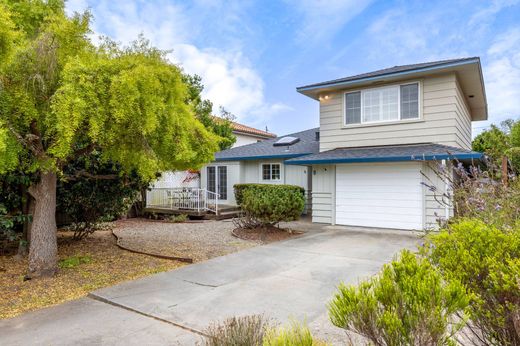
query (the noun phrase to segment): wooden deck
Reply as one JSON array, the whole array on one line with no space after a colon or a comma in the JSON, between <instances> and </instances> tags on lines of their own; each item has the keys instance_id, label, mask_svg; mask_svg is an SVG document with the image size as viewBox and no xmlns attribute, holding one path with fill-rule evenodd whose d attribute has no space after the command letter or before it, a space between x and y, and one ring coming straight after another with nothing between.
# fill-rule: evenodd
<instances>
[{"instance_id":1,"label":"wooden deck","mask_svg":"<svg viewBox=\"0 0 520 346\"><path fill-rule=\"evenodd\" d=\"M208 211L200 211L189 209L173 209L167 205L156 205L144 208L144 212L147 213L171 215L178 215L183 214L189 216L197 217L201 217L205 219L219 219L217 220L232 218L237 216L240 212L240 208L236 206L228 205L218 205L218 214Z\"/></svg>"}]
</instances>

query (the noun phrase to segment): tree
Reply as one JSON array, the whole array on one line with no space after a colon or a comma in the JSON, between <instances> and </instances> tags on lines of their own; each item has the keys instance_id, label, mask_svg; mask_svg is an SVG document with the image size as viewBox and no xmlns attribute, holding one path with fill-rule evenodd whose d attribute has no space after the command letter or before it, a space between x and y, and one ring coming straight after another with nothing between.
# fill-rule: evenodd
<instances>
[{"instance_id":1,"label":"tree","mask_svg":"<svg viewBox=\"0 0 520 346\"><path fill-rule=\"evenodd\" d=\"M221 137L219 144L219 149L224 150L230 148L236 142L236 136L232 133L233 129L231 125L232 120L234 120L234 116L222 107L220 107L220 118L215 117L213 114L213 105L211 101L202 99L201 94L204 88L200 76L196 75L191 75L185 74L183 80L187 83L189 92L188 95L187 102L193 105L198 119L209 130Z\"/></svg>"},{"instance_id":2,"label":"tree","mask_svg":"<svg viewBox=\"0 0 520 346\"><path fill-rule=\"evenodd\" d=\"M484 131L475 137L472 143L472 148L473 150L486 153L496 167L501 167L502 157L507 156L513 168L516 172L520 172L520 121L509 119L502 122L499 127L493 124L491 126L489 130Z\"/></svg>"},{"instance_id":3,"label":"tree","mask_svg":"<svg viewBox=\"0 0 520 346\"><path fill-rule=\"evenodd\" d=\"M141 37L128 47L122 47L106 39L98 48L88 38L91 15L87 12L69 17L65 14L63 0L0 0L0 17L3 21L0 37L0 44L7 45L0 62L0 172L17 169L36 174L37 180L28 189L35 202L31 233L29 255L29 276L54 275L57 269L56 212L56 179L64 177L64 168L74 159L99 150L103 161L117 163L123 173L135 172L144 179L153 178L158 171L196 168L212 159L220 139L197 120L193 106L186 103L189 88L180 69L166 60L165 53L150 46L149 42ZM84 172L79 171L74 174L81 176Z\"/></svg>"}]
</instances>

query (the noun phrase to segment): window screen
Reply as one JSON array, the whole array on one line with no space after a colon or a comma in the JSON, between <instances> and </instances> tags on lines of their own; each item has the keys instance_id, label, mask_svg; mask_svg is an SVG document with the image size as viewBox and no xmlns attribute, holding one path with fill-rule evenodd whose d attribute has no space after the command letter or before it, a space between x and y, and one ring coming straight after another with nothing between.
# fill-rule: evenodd
<instances>
[{"instance_id":1,"label":"window screen","mask_svg":"<svg viewBox=\"0 0 520 346\"><path fill-rule=\"evenodd\" d=\"M350 93L346 94L345 101L346 116L345 123L348 124L359 124L361 121L361 92Z\"/></svg>"},{"instance_id":2,"label":"window screen","mask_svg":"<svg viewBox=\"0 0 520 346\"><path fill-rule=\"evenodd\" d=\"M215 167L210 167L207 167L207 187L208 191L216 193L216 182Z\"/></svg>"},{"instance_id":3,"label":"window screen","mask_svg":"<svg viewBox=\"0 0 520 346\"><path fill-rule=\"evenodd\" d=\"M418 118L419 116L418 88L418 83L403 85L400 87L401 95L401 119L411 119Z\"/></svg>"}]
</instances>

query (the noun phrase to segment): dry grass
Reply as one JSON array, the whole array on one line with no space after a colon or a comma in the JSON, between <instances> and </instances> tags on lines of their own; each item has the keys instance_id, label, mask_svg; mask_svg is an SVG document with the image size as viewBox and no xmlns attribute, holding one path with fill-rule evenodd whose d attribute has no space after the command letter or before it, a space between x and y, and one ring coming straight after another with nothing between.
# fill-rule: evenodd
<instances>
[{"instance_id":1,"label":"dry grass","mask_svg":"<svg viewBox=\"0 0 520 346\"><path fill-rule=\"evenodd\" d=\"M76 242L71 241L71 235L66 233L59 233L59 256L61 261L66 260L64 266L55 277L26 281L22 281L27 265L26 260L18 261L12 256L0 256L0 318L10 318L25 312L53 305L84 296L89 292L102 287L160 272L177 268L185 264L181 262L155 258L149 256L132 253L122 250L115 245L115 240L109 231L97 231L89 238Z\"/></svg>"}]
</instances>

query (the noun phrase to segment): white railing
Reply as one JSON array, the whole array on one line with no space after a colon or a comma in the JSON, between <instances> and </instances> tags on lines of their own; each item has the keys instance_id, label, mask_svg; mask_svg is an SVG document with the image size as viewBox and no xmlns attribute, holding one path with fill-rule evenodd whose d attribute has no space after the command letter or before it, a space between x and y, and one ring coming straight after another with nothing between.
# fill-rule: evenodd
<instances>
[{"instance_id":1,"label":"white railing","mask_svg":"<svg viewBox=\"0 0 520 346\"><path fill-rule=\"evenodd\" d=\"M187 188L153 188L147 192L146 201L146 207L177 210L195 210L199 212L206 211L211 211L217 214L218 212L218 194L205 189L185 187Z\"/></svg>"}]
</instances>

